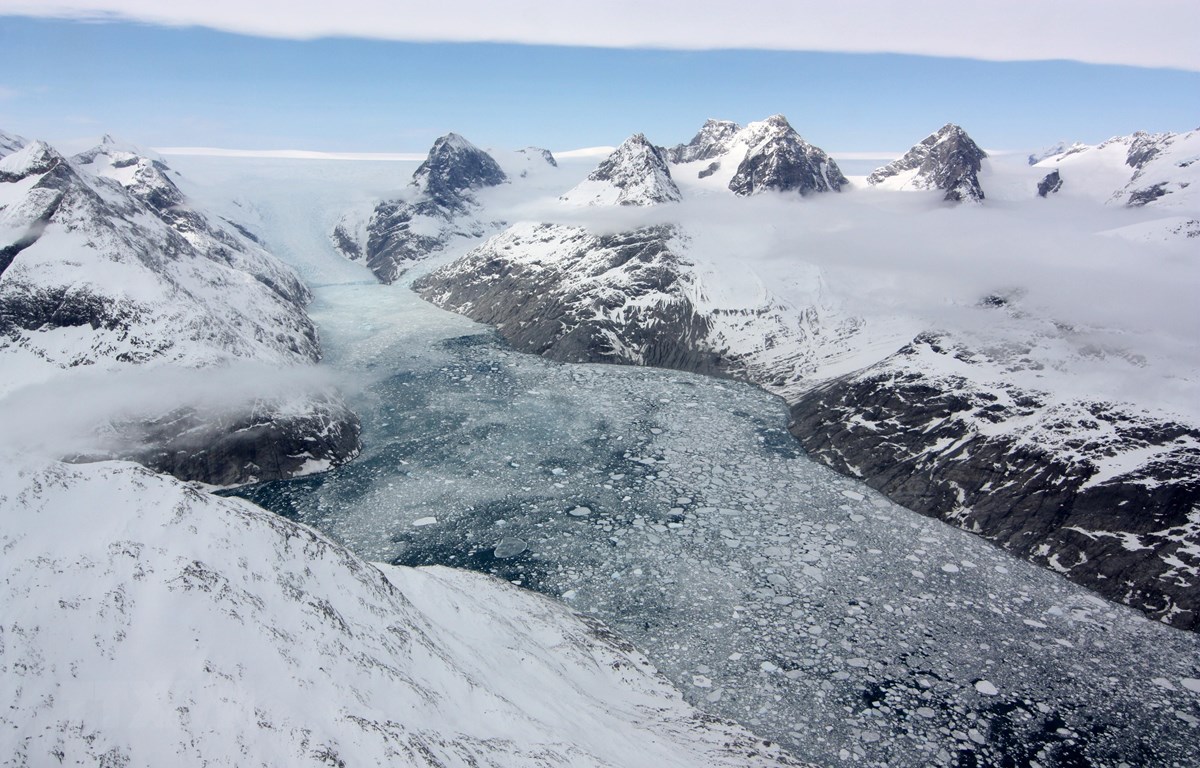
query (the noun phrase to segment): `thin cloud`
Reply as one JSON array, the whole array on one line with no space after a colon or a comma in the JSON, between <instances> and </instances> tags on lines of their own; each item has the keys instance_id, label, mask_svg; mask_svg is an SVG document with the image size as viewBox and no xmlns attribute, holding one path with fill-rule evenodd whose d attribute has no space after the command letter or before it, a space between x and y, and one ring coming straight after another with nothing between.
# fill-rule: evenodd
<instances>
[{"instance_id":1,"label":"thin cloud","mask_svg":"<svg viewBox=\"0 0 1200 768\"><path fill-rule=\"evenodd\" d=\"M175 26L201 26L256 36L302 39L335 36L413 41L490 42L611 47L640 47L701 50L734 48L910 54L1006 61L1058 60L1200 71L1200 47L1195 44L1195 30L1200 28L1200 4L1193 0L1150 0L1132 5L1125 0L877 0L803 2L799 0L759 0L749 3L730 3L723 0L611 0L601 3L565 3L547 0L511 0L502 4L483 0L461 0L451 13L438 6L382 0L347 0L333 5L322 0L174 0L168 4L157 0L0 0L0 14L108 21L127 20Z\"/></svg>"}]
</instances>

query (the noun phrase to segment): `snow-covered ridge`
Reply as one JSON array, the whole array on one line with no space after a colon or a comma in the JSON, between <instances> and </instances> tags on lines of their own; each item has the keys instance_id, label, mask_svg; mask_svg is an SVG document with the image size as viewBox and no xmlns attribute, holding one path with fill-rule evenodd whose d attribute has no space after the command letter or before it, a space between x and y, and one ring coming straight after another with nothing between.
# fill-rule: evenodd
<instances>
[{"instance_id":1,"label":"snow-covered ridge","mask_svg":"<svg viewBox=\"0 0 1200 768\"><path fill-rule=\"evenodd\" d=\"M490 577L440 568L410 569L367 564L321 535L240 500L219 498L126 463L36 465L8 458L0 464L0 508L7 523L0 535L0 598L6 617L0 652L0 752L16 764L83 763L109 765L313 765L510 766L529 765L633 768L675 766L785 766L799 763L740 727L694 710L629 644L565 607Z\"/></svg>"},{"instance_id":2,"label":"snow-covered ridge","mask_svg":"<svg viewBox=\"0 0 1200 768\"><path fill-rule=\"evenodd\" d=\"M1200 207L1200 193L1194 185L1200 181L1200 129L1183 133L1156 133L1138 132L1125 136L1114 137L1094 146L1077 144L1062 152L1040 160L1036 167L1057 169L1067 184L1077 185L1095 197L1106 198L1111 203L1135 207L1150 205L1162 211L1195 213Z\"/></svg>"}]
</instances>

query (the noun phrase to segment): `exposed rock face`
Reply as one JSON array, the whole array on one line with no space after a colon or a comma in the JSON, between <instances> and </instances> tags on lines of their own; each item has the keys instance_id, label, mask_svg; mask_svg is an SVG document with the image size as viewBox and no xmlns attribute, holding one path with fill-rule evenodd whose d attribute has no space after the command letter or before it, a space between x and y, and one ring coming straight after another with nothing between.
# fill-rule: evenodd
<instances>
[{"instance_id":1,"label":"exposed rock face","mask_svg":"<svg viewBox=\"0 0 1200 768\"><path fill-rule=\"evenodd\" d=\"M694 137L687 144L680 144L667 150L667 156L670 162L678 164L717 158L727 153L736 134L741 130L741 126L734 122L725 120L708 119Z\"/></svg>"},{"instance_id":2,"label":"exposed rock face","mask_svg":"<svg viewBox=\"0 0 1200 768\"><path fill-rule=\"evenodd\" d=\"M421 296L440 306L492 325L517 349L561 361L652 365L713 374L722 372L725 361L703 344L709 328L687 297L680 274L677 236L673 227L654 227L613 235L594 235L581 228L552 225L515 225L460 260L413 283Z\"/></svg>"},{"instance_id":3,"label":"exposed rock face","mask_svg":"<svg viewBox=\"0 0 1200 768\"><path fill-rule=\"evenodd\" d=\"M882 491L899 503L977 533L1020 556L1039 563L1114 600L1139 608L1157 619L1185 629L1200 630L1200 505L1200 430L1099 402L1050 403L1043 393L986 384L986 377L945 373L948 362L965 370L995 362L945 339L926 334L878 365L820 386L799 399L792 409L792 432L815 458Z\"/></svg>"},{"instance_id":4,"label":"exposed rock face","mask_svg":"<svg viewBox=\"0 0 1200 768\"><path fill-rule=\"evenodd\" d=\"M444 568L404 568L366 563L323 535L238 499L220 498L125 463L31 465L6 455L0 465L0 551L0 602L6 610L0 653L0 749L11 764L376 766L509 768L526 764L580 768L766 768L801 764L736 724L696 711L636 650L595 620L582 618L563 605L489 576ZM137 696L112 696L114 681L138 686Z\"/></svg>"},{"instance_id":5,"label":"exposed rock face","mask_svg":"<svg viewBox=\"0 0 1200 768\"><path fill-rule=\"evenodd\" d=\"M784 192L795 191L805 195L814 192L838 191L848 182L834 161L822 150L804 140L790 125L782 115L775 115L762 122L749 125L739 137L748 148L728 186L735 194L746 196L769 190Z\"/></svg>"},{"instance_id":6,"label":"exposed rock face","mask_svg":"<svg viewBox=\"0 0 1200 768\"><path fill-rule=\"evenodd\" d=\"M1037 195L1044 198L1051 194L1056 193L1062 188L1063 181L1058 170L1054 170L1043 178L1039 183L1037 187Z\"/></svg>"},{"instance_id":7,"label":"exposed rock face","mask_svg":"<svg viewBox=\"0 0 1200 768\"><path fill-rule=\"evenodd\" d=\"M491 156L457 134L451 133L435 141L426 159L414 173L408 198L383 201L375 209L361 231L347 221L337 225L332 234L333 243L348 259L363 260L381 282L390 283L405 273L411 265L443 247L455 236L478 237L487 232L488 226L473 216L477 208L473 190L503 184L509 179Z\"/></svg>"},{"instance_id":8,"label":"exposed rock face","mask_svg":"<svg viewBox=\"0 0 1200 768\"><path fill-rule=\"evenodd\" d=\"M507 182L507 176L492 157L457 134L451 133L436 140L426 159L414 173L412 184L438 205L450 210L458 210L471 200L469 191L478 188L498 185Z\"/></svg>"},{"instance_id":9,"label":"exposed rock face","mask_svg":"<svg viewBox=\"0 0 1200 768\"><path fill-rule=\"evenodd\" d=\"M873 186L890 180L900 189L945 190L944 200L950 202L981 202L985 196L978 178L986 153L978 147L962 128L953 124L947 124L911 148L903 157L873 172L866 181Z\"/></svg>"},{"instance_id":10,"label":"exposed rock face","mask_svg":"<svg viewBox=\"0 0 1200 768\"><path fill-rule=\"evenodd\" d=\"M561 197L564 202L583 205L606 205L643 206L680 201L681 194L672 177L663 151L649 142L640 132L626 140L597 167L585 180Z\"/></svg>"},{"instance_id":11,"label":"exposed rock face","mask_svg":"<svg viewBox=\"0 0 1200 768\"><path fill-rule=\"evenodd\" d=\"M81 365L114 370L130 365L170 364L194 369L249 361L278 367L314 364L321 355L316 332L303 307L311 295L298 276L237 228L193 209L162 162L107 138L101 144L69 161L44 142L34 142L0 160L0 177L8 202L0 211L0 222L13 239L0 248L0 357L11 372L0 393L61 376L61 370ZM131 425L129 429L150 431L175 457L162 468L188 465L187 477L217 484L280 477L311 462L326 465L344 462L357 453L358 420L335 395L322 396L307 404L261 401L254 410L224 423L209 422L194 413L187 419L165 417L160 424ZM222 444L220 461L195 459L204 449L195 439L202 433ZM263 455L283 450L295 459L257 464Z\"/></svg>"}]
</instances>

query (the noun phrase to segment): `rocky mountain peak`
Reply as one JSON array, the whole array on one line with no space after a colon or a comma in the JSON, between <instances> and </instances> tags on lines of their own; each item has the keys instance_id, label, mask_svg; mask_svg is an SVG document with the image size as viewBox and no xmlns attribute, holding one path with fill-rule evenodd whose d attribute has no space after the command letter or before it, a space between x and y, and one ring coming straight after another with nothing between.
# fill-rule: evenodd
<instances>
[{"instance_id":1,"label":"rocky mountain peak","mask_svg":"<svg viewBox=\"0 0 1200 768\"><path fill-rule=\"evenodd\" d=\"M462 208L469 190L502 184L508 180L505 173L491 156L458 134L450 133L435 141L426 159L414 173L412 184L420 189L438 204L451 209Z\"/></svg>"},{"instance_id":2,"label":"rocky mountain peak","mask_svg":"<svg viewBox=\"0 0 1200 768\"><path fill-rule=\"evenodd\" d=\"M730 145L741 128L736 122L709 118L687 144L680 144L667 150L668 159L674 163L685 163L715 158L729 151Z\"/></svg>"},{"instance_id":3,"label":"rocky mountain peak","mask_svg":"<svg viewBox=\"0 0 1200 768\"><path fill-rule=\"evenodd\" d=\"M664 151L650 143L642 133L630 137L608 156L584 181L562 196L562 201L585 205L632 205L643 206L666 202L678 202L681 198L681 193L672 178Z\"/></svg>"},{"instance_id":4,"label":"rocky mountain peak","mask_svg":"<svg viewBox=\"0 0 1200 768\"><path fill-rule=\"evenodd\" d=\"M839 191L848 181L833 160L824 151L804 140L783 115L774 115L764 120L750 124L737 133L736 140L749 147L729 184L729 189L742 197L768 190L806 194L816 192Z\"/></svg>"},{"instance_id":5,"label":"rocky mountain peak","mask_svg":"<svg viewBox=\"0 0 1200 768\"><path fill-rule=\"evenodd\" d=\"M945 191L944 200L951 202L982 201L985 196L978 179L978 174L987 155L959 125L948 123L912 147L903 157L873 172L866 181L873 186L891 179L902 180L896 187L916 189L937 189Z\"/></svg>"}]
</instances>

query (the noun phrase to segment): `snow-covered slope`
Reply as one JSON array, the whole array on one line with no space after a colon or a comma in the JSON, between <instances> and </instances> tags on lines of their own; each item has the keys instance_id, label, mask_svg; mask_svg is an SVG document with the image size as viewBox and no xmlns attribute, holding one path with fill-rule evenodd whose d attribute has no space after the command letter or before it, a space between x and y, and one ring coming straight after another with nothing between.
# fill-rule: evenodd
<instances>
[{"instance_id":1,"label":"snow-covered slope","mask_svg":"<svg viewBox=\"0 0 1200 768\"><path fill-rule=\"evenodd\" d=\"M0 639L0 750L7 765L256 765L559 766L797 766L793 759L739 727L692 709L634 649L594 621L583 619L559 604L486 576L441 568L413 569L369 565L316 532L238 500L218 498L129 464L37 465L0 461L0 510L6 522L0 537L0 600L5 618Z\"/></svg>"},{"instance_id":2,"label":"snow-covered slope","mask_svg":"<svg viewBox=\"0 0 1200 768\"><path fill-rule=\"evenodd\" d=\"M367 217L361 212L348 212L332 233L333 243L347 258L364 261L382 283L392 283L415 263L444 248L455 238L479 238L495 226L481 219L474 190L506 183L509 178L493 158L458 134L451 133L436 140L426 159L416 170L405 196L379 202Z\"/></svg>"},{"instance_id":3,"label":"snow-covered slope","mask_svg":"<svg viewBox=\"0 0 1200 768\"><path fill-rule=\"evenodd\" d=\"M1058 174L1065 194L1103 201L1112 206L1145 207L1160 215L1157 219L1114 229L1114 233L1131 239L1158 242L1200 237L1200 129L1183 133L1136 133L1112 138L1096 146L1077 144L1041 160L1034 166L1044 172Z\"/></svg>"},{"instance_id":4,"label":"snow-covered slope","mask_svg":"<svg viewBox=\"0 0 1200 768\"><path fill-rule=\"evenodd\" d=\"M0 335L0 354L6 374L0 385L0 397L62 377L67 369L86 366L92 372L123 370L135 365L171 365L195 369L250 364L285 368L311 365L321 357L316 331L303 308L310 294L299 278L244 231L191 207L162 161L107 139L71 161L38 140L0 160ZM195 473L179 470L184 477L222 483L290 474L311 462L345 461L357 448L357 423L338 397L325 393L284 403L264 398L233 419L242 449L258 454L251 437L277 415L292 455L279 454L266 466L231 448L196 467L184 456L209 437L215 442L230 433L208 433L204 418L187 408L171 414L149 414L161 439L151 449L183 437L159 464L139 447L136 457L167 469L193 465Z\"/></svg>"},{"instance_id":5,"label":"snow-covered slope","mask_svg":"<svg viewBox=\"0 0 1200 768\"><path fill-rule=\"evenodd\" d=\"M912 147L903 157L873 172L867 179L868 184L899 190L940 190L945 192L943 199L948 202L981 202L985 196L978 177L983 161L987 156L960 126L949 123Z\"/></svg>"}]
</instances>

